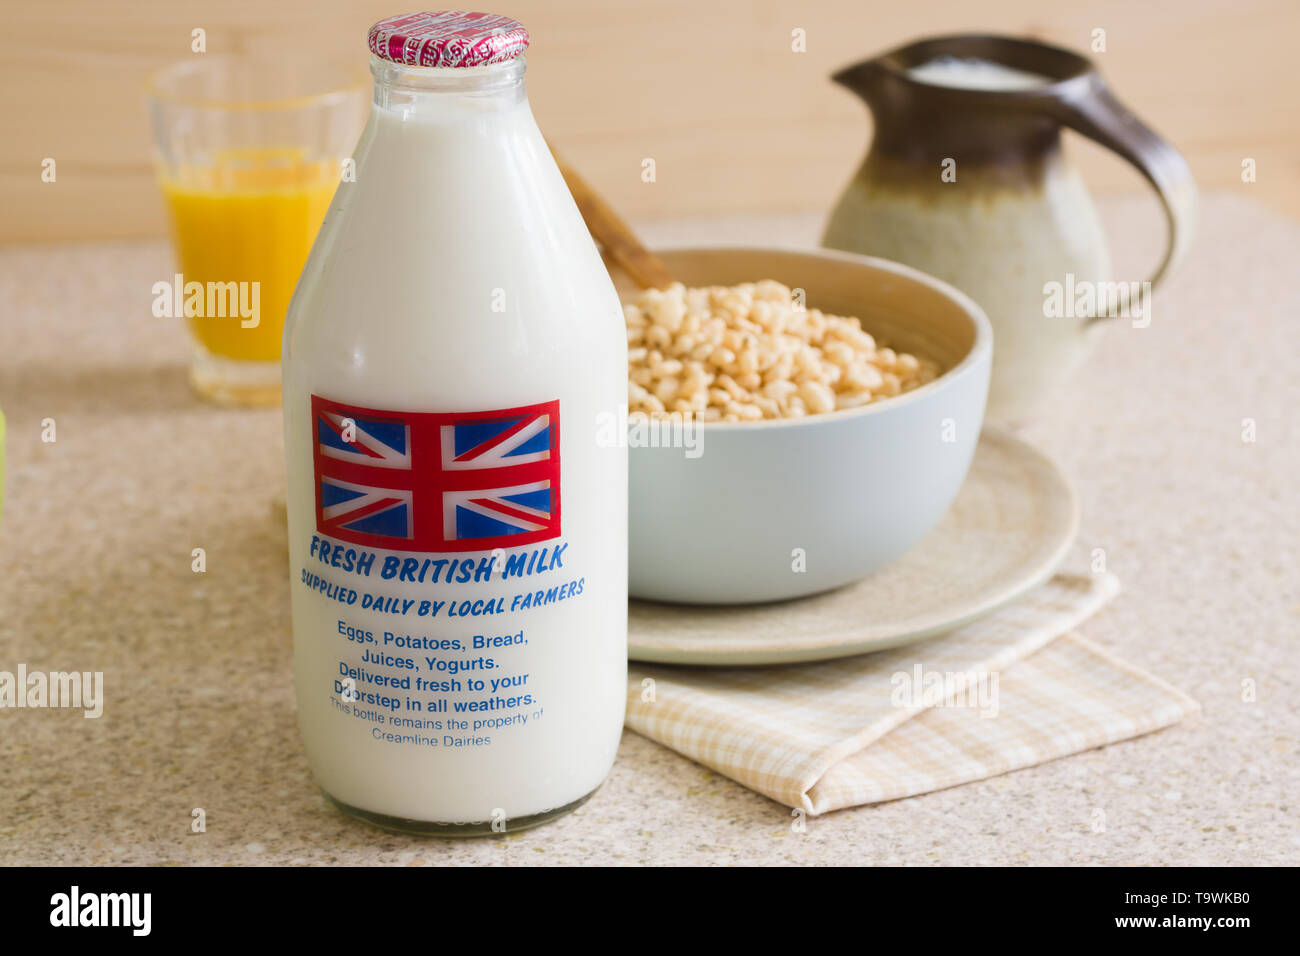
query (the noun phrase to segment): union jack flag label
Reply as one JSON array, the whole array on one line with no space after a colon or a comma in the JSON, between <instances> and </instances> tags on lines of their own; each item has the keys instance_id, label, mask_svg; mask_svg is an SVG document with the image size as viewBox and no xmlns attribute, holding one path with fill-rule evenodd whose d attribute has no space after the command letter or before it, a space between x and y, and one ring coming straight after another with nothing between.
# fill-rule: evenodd
<instances>
[{"instance_id":1,"label":"union jack flag label","mask_svg":"<svg viewBox=\"0 0 1300 956\"><path fill-rule=\"evenodd\" d=\"M311 396L318 532L333 538L368 547L417 552L479 551L515 547L560 536L559 401L506 409L465 413L394 412L344 405L315 395Z\"/></svg>"}]
</instances>

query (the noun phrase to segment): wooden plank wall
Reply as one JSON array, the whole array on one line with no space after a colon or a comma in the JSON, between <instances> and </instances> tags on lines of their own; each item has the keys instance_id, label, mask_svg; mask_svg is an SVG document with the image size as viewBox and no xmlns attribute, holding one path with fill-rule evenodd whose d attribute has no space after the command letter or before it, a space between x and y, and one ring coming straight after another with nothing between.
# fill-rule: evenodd
<instances>
[{"instance_id":1,"label":"wooden plank wall","mask_svg":"<svg viewBox=\"0 0 1300 956\"><path fill-rule=\"evenodd\" d=\"M978 30L1025 34L1086 50L1095 28L1106 30L1107 50L1095 58L1127 103L1186 152L1204 189L1232 189L1300 216L1300 83L1294 74L1300 7L1294 0L1074 0L915 0L898 4L866 0L513 0L488 7L523 19L534 37L528 78L534 109L546 134L622 211L637 218L827 209L858 162L870 135L867 114L851 96L826 80L832 69L920 35ZM400 10L387 0L0 0L0 241L155 235L163 232L162 209L153 183L143 94L150 72L190 55L191 29L206 29L208 52L299 48L364 57L364 33L371 21ZM1096 148L1074 145L1075 152L1098 192L1143 189L1134 172ZM1243 157L1256 159L1259 181L1247 187L1239 177ZM658 180L643 184L639 167L644 157L656 159ZM42 158L57 159L57 183L41 183ZM794 29L806 30L807 52L791 52Z\"/></svg>"}]
</instances>

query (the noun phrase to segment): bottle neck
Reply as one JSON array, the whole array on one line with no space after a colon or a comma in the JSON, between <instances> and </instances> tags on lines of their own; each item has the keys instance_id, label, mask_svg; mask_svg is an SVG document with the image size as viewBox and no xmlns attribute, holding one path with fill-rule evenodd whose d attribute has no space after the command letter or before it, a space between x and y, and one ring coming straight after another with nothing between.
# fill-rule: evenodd
<instances>
[{"instance_id":1,"label":"bottle neck","mask_svg":"<svg viewBox=\"0 0 1300 956\"><path fill-rule=\"evenodd\" d=\"M419 67L399 64L372 55L370 67L374 80L374 104L381 108L405 114L440 114L451 108L483 113L505 110L526 100L524 78L526 63L522 56L500 63L471 67Z\"/></svg>"}]
</instances>

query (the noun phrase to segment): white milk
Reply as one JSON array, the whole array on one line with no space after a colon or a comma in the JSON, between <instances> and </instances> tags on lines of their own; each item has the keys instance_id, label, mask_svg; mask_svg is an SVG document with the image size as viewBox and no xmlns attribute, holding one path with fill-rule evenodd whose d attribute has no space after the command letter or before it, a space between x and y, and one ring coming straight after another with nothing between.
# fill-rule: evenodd
<instances>
[{"instance_id":1,"label":"white milk","mask_svg":"<svg viewBox=\"0 0 1300 956\"><path fill-rule=\"evenodd\" d=\"M535 124L522 88L523 60L469 68L415 68L372 59L377 99L356 151L355 182L342 181L299 283L287 320L284 344L284 391L292 602L299 720L311 767L322 788L339 803L394 824L514 825L585 798L606 778L620 738L626 695L626 449L597 445L597 422L626 401L626 347L621 308L601 260ZM329 419L355 435L317 437L312 396L344 406ZM479 574L498 547L491 580L440 579L455 560ZM382 574L403 561L423 583ZM558 402L558 439L553 405L505 415L492 412ZM388 548L346 539L375 532ZM357 592L354 604L340 603L335 587ZM362 607L369 595L385 599L380 609Z\"/></svg>"},{"instance_id":2,"label":"white milk","mask_svg":"<svg viewBox=\"0 0 1300 956\"><path fill-rule=\"evenodd\" d=\"M918 82L955 88L994 91L1005 91L1031 89L1053 82L1050 77L1021 70L993 61L972 57L965 58L946 55L934 58L907 70L908 76Z\"/></svg>"}]
</instances>

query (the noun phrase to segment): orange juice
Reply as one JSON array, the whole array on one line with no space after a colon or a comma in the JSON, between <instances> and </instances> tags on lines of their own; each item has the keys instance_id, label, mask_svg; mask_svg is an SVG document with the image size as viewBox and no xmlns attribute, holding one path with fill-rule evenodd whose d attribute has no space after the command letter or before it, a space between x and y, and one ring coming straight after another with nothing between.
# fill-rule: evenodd
<instances>
[{"instance_id":1,"label":"orange juice","mask_svg":"<svg viewBox=\"0 0 1300 956\"><path fill-rule=\"evenodd\" d=\"M299 276L336 187L339 168L336 160L306 160L298 150L226 151L212 165L183 167L161 183L171 220L174 241L184 282L255 282L260 284L260 311L257 324L246 328L238 317L191 316L187 319L197 340L213 355L244 361L279 361L284 316Z\"/></svg>"}]
</instances>

